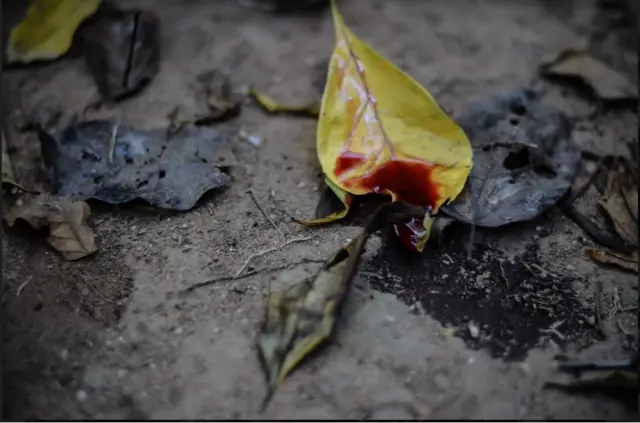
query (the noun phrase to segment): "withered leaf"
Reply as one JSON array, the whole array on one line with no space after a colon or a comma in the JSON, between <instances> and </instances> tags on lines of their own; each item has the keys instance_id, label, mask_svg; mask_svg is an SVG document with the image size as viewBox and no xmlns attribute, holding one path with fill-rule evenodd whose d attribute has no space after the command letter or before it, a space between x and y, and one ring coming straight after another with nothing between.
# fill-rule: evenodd
<instances>
[{"instance_id":1,"label":"withered leaf","mask_svg":"<svg viewBox=\"0 0 640 423\"><path fill-rule=\"evenodd\" d=\"M101 95L106 100L118 100L134 93L145 87L155 76L159 70L160 58L160 25L158 17L151 11L122 10L105 8L95 21L81 32L81 37L83 44L83 52L87 67L92 74Z\"/></svg>"},{"instance_id":2,"label":"withered leaf","mask_svg":"<svg viewBox=\"0 0 640 423\"><path fill-rule=\"evenodd\" d=\"M362 232L346 246L340 249L321 269L313 279L307 279L280 292L269 295L264 323L258 336L257 344L267 377L268 392L263 405L264 407L276 388L300 362L330 337L335 323L338 310L353 277L366 242L371 234L384 227L409 221L413 218L423 218L425 209L401 202L383 204L369 221Z\"/></svg>"},{"instance_id":3,"label":"withered leaf","mask_svg":"<svg viewBox=\"0 0 640 423\"><path fill-rule=\"evenodd\" d=\"M637 246L639 241L638 234L638 176L634 175L626 161L619 160L608 170L606 188L603 198L599 203L610 219L616 232L627 246Z\"/></svg>"},{"instance_id":4,"label":"withered leaf","mask_svg":"<svg viewBox=\"0 0 640 423\"><path fill-rule=\"evenodd\" d=\"M483 227L497 227L516 222L534 219L555 205L571 186L581 159L580 152L571 144L571 126L565 114L554 107L544 104L532 90L523 89L512 92L506 92L470 102L458 117L457 121L469 138L474 151L474 166L462 192L457 198L443 208L444 212L459 221Z\"/></svg>"},{"instance_id":5,"label":"withered leaf","mask_svg":"<svg viewBox=\"0 0 640 423\"><path fill-rule=\"evenodd\" d=\"M266 111L273 114L287 114L304 116L315 117L319 116L321 106L319 102L313 102L303 105L289 105L281 104L275 100L251 88L247 93L251 97Z\"/></svg>"},{"instance_id":6,"label":"withered leaf","mask_svg":"<svg viewBox=\"0 0 640 423\"><path fill-rule=\"evenodd\" d=\"M90 207L83 201L72 201L65 198L43 194L29 199L24 205L14 207L3 217L12 228L18 219L24 220L37 230L48 226L50 233L46 241L67 260L76 260L94 253L98 250L98 244L94 233L87 221L90 214Z\"/></svg>"},{"instance_id":7,"label":"withered leaf","mask_svg":"<svg viewBox=\"0 0 640 423\"><path fill-rule=\"evenodd\" d=\"M628 254L609 250L587 249L586 252L587 256L595 260L604 264L612 264L627 270L638 273L639 269L639 258L637 248Z\"/></svg>"},{"instance_id":8,"label":"withered leaf","mask_svg":"<svg viewBox=\"0 0 640 423\"><path fill-rule=\"evenodd\" d=\"M168 136L165 129L138 131L124 124L119 125L108 121L97 120L80 122L54 135L39 131L43 161L53 185L54 193L76 200L95 198L111 204L126 203L137 198L142 199L157 207L181 211L191 209L206 191L227 187L232 180L218 168L227 167L235 162L227 139L210 128L188 125L175 134Z\"/></svg>"},{"instance_id":9,"label":"withered leaf","mask_svg":"<svg viewBox=\"0 0 640 423\"><path fill-rule=\"evenodd\" d=\"M638 95L638 91L637 86L627 80L624 76L588 54L585 50L567 49L558 54L554 59L541 65L540 69L543 75L552 76L559 76L579 78L591 87L599 98L603 100L613 100L636 99Z\"/></svg>"}]
</instances>

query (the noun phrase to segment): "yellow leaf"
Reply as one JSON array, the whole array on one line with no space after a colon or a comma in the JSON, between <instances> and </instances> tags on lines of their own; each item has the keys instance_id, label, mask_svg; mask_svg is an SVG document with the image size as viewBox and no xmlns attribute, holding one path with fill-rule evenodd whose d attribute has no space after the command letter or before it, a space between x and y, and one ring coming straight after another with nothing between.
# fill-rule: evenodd
<instances>
[{"instance_id":1,"label":"yellow leaf","mask_svg":"<svg viewBox=\"0 0 640 423\"><path fill-rule=\"evenodd\" d=\"M401 200L426 209L426 216L423 222L417 220L396 229L407 245L420 251L429 237L430 215L437 212L440 206L455 198L462 190L472 166L472 149L464 132L438 105L431 95L414 80L351 33L344 23L333 0L332 10L336 35L336 43L329 66L328 77L321 106L317 137L317 150L323 173L340 189L355 195L377 193L390 195L394 201Z\"/></svg>"},{"instance_id":2,"label":"yellow leaf","mask_svg":"<svg viewBox=\"0 0 640 423\"><path fill-rule=\"evenodd\" d=\"M312 103L300 106L290 105L284 105L279 103L275 100L251 88L248 92L249 96L253 97L259 105L269 113L286 113L290 114L317 117L319 113L319 105L316 103Z\"/></svg>"},{"instance_id":3,"label":"yellow leaf","mask_svg":"<svg viewBox=\"0 0 640 423\"><path fill-rule=\"evenodd\" d=\"M12 29L7 49L7 58L9 63L21 62L26 63L38 60L48 60L55 59L66 53L71 46L74 34L82 22L96 12L102 0L34 0L28 9L26 17L16 26Z\"/></svg>"},{"instance_id":4,"label":"yellow leaf","mask_svg":"<svg viewBox=\"0 0 640 423\"><path fill-rule=\"evenodd\" d=\"M337 186L329 179L325 177L325 183L342 203L344 207L343 209L330 213L329 215L309 220L305 220L293 219L298 223L308 226L315 226L341 219L346 216L352 203L352 196L347 192Z\"/></svg>"}]
</instances>

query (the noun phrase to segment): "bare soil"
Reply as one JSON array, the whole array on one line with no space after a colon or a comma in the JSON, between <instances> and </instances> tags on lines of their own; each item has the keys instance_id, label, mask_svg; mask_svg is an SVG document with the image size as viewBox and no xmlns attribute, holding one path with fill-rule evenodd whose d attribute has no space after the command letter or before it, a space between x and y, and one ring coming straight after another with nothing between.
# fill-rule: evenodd
<instances>
[{"instance_id":1,"label":"bare soil","mask_svg":"<svg viewBox=\"0 0 640 423\"><path fill-rule=\"evenodd\" d=\"M2 229L3 292L2 296L3 412L6 419L566 419L633 420L638 414L607 397L580 397L542 389L545 381L562 379L554 369L553 356L561 351L584 359L623 359L637 340L637 314L614 314L604 322L605 340L600 336L594 318L596 280L601 282L603 312L609 317L616 292L623 308L638 305L637 276L590 262L583 250L595 244L557 208L534 221L476 233L471 258L467 256L469 227L455 224L447 229L443 243L420 254L407 253L392 234L382 233L371 238L333 342L285 381L264 413L258 410L265 388L253 343L263 313L268 284L274 289L313 274L321 261L358 232L366 206L340 224L308 229L289 221L287 214L305 218L314 214L321 181L315 151L315 120L269 115L248 103L237 119L214 126L232 139L238 165L228 170L234 181L230 188L207 194L193 211L180 214L155 213L131 205L111 206L92 202L93 224L102 242L96 256L67 263L45 245L43 235L23 226ZM576 125L575 142L591 152L629 155L628 143L637 143L637 109L604 107L575 86L541 81L535 72L542 59L587 36L594 54L637 83L637 31L617 7L602 8L593 0L568 1L444 0L418 1L342 0L339 6L351 30L423 84L453 115L470 99L534 85L544 93L543 100L565 111ZM72 56L55 63L3 71L3 109L17 180L28 186L42 186L37 135L14 131L12 124L21 115L53 112L60 127L74 119L119 118L139 129L167 127L167 116L175 106L195 103L198 76L215 69L230 72L234 86L251 85L285 102L303 104L319 97L323 71L334 41L329 12L274 15L242 8L232 1L129 0L121 4L156 11L162 24L162 68L144 92L117 105L85 110L99 96L82 60ZM243 277L232 277L250 255L296 237L312 238L254 260ZM599 194L592 188L578 205L583 212L593 216ZM257 149L237 135L241 129L265 140ZM275 231L247 192L250 188L278 227ZM5 14L5 29L20 16L18 12ZM195 283L219 279L186 292Z\"/></svg>"}]
</instances>

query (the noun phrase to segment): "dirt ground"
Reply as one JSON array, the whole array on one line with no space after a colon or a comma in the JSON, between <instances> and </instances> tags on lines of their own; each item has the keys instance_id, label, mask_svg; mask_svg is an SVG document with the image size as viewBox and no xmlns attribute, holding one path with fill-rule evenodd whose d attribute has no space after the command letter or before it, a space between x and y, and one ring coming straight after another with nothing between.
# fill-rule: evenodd
<instances>
[{"instance_id":1,"label":"dirt ground","mask_svg":"<svg viewBox=\"0 0 640 423\"><path fill-rule=\"evenodd\" d=\"M637 315L620 313L605 323L606 341L598 337L593 318L595 281L601 281L604 313L608 315L616 291L624 308L638 304L637 275L597 265L584 256L584 249L596 244L556 208L535 221L477 233L472 260L465 256L469 227L452 225L442 245L419 254L406 253L393 236L383 233L371 238L334 341L287 379L262 414L258 408L266 389L253 344L263 314L268 282L274 289L311 275L325 258L359 231L358 209L344 223L311 229L289 222L286 212L301 218L313 215L321 181L315 151L315 120L269 115L247 103L237 119L214 126L231 139L238 165L230 169L232 187L206 195L192 212L169 215L92 202L93 223L102 245L95 257L67 263L45 245L43 237L24 226L2 229L3 413L6 419L566 419L633 420L638 414L610 398L574 396L541 388L546 380L564 380L555 372L553 356L562 351L583 359L622 359L637 340ZM535 74L541 59L587 36L594 54L637 83L637 32L618 9L599 9L595 1L489 0L439 0L423 1L341 0L341 10L352 31L419 81L453 115L470 99L533 85L544 93L543 101L564 110L576 125L575 142L590 151L628 155L627 142L637 142L638 113L632 108L603 109L571 86L541 81ZM204 72L219 69L230 72L234 86L251 85L285 102L304 103L319 97L318 70L326 63L334 42L329 11L304 15L272 15L246 9L231 1L128 0L122 4L156 10L162 25L162 63L160 73L143 93L116 105L83 112L97 97L96 88L81 59L69 58L52 64L2 72L3 108L9 122L21 113L60 111L59 126L75 118L119 118L141 130L167 126L167 115L176 105L194 102L194 81ZM27 185L40 181L37 136L8 131L17 179ZM194 283L233 275L250 255L296 237L311 238L253 260L248 277L224 279L184 293ZM237 136L240 130L263 137L264 145L258 149ZM281 235L266 220L246 190L250 189L277 225ZM595 210L596 192L589 191L579 205L583 211Z\"/></svg>"}]
</instances>

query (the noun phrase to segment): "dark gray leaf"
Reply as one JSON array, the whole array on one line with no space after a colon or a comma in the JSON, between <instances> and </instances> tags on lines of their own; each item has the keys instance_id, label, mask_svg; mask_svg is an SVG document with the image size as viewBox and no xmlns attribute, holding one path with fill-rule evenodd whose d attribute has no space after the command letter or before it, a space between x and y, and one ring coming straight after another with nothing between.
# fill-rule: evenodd
<instances>
[{"instance_id":1,"label":"dark gray leaf","mask_svg":"<svg viewBox=\"0 0 640 423\"><path fill-rule=\"evenodd\" d=\"M446 214L460 221L486 227L496 227L514 222L531 220L555 205L570 187L580 162L580 153L571 143L571 124L562 112L554 108L540 103L532 90L520 90L496 95L482 100L471 102L456 120L469 138L474 151L474 166L463 191L457 199L442 209Z\"/></svg>"},{"instance_id":2,"label":"dark gray leaf","mask_svg":"<svg viewBox=\"0 0 640 423\"><path fill-rule=\"evenodd\" d=\"M158 207L182 211L192 208L200 197L209 190L227 186L231 179L215 165L220 157L230 157L229 142L210 128L187 126L167 139L166 130L140 132L122 125L118 127L110 121L84 121L69 127L55 137L43 131L39 132L43 158L55 193L76 200L95 198L108 203L117 204L140 198Z\"/></svg>"}]
</instances>

